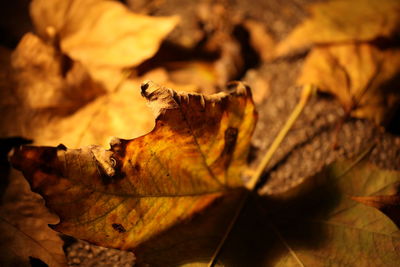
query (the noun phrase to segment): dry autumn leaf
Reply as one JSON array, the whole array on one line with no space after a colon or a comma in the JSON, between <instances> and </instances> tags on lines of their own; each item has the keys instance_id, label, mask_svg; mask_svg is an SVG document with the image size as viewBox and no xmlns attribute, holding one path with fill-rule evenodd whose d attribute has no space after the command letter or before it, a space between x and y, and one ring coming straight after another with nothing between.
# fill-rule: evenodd
<instances>
[{"instance_id":1,"label":"dry autumn leaf","mask_svg":"<svg viewBox=\"0 0 400 267\"><path fill-rule=\"evenodd\" d=\"M344 0L333 0L328 2L318 3L310 6L312 17L298 26L277 46L275 56L279 57L289 55L309 49L313 44L326 44L350 42L371 41L380 38L390 38L395 36L400 33L400 1L396 0L354 0L350 1Z\"/></svg>"},{"instance_id":2,"label":"dry autumn leaf","mask_svg":"<svg viewBox=\"0 0 400 267\"><path fill-rule=\"evenodd\" d=\"M53 227L58 231L105 246L131 250L153 237L166 231L174 225L191 218L221 196L235 192L242 188L241 172L246 163L250 140L256 123L256 113L249 88L240 83L231 84L229 93L223 93L207 96L196 94L179 93L167 88L149 82L142 85L142 95L147 99L156 116L156 126L149 134L132 140L113 139L110 151L98 146L92 146L80 149L67 149L63 146L56 147L25 147L15 150L11 158L13 165L24 172L33 190L42 194L48 207L60 216L60 223Z\"/></svg>"},{"instance_id":3,"label":"dry autumn leaf","mask_svg":"<svg viewBox=\"0 0 400 267\"><path fill-rule=\"evenodd\" d=\"M49 213L44 204L43 199L36 194L32 193L28 184L21 174L13 170L8 178L1 175L1 179L9 179L9 184L6 190L2 196L0 210L0 230L1 234L0 243L0 266L31 266L28 259L31 257L41 260L52 267L61 266L66 266L66 261L62 247L64 243L58 235L59 234L48 227L48 223L55 223L58 221L57 217Z\"/></svg>"},{"instance_id":4,"label":"dry autumn leaf","mask_svg":"<svg viewBox=\"0 0 400 267\"><path fill-rule=\"evenodd\" d=\"M398 106L400 99L399 89L400 85L398 78L397 78L400 73L400 49L386 49L382 50L369 44L342 44L344 45L324 46L314 48L308 56L304 64L303 69L298 81L299 84L314 84L322 91L331 93L335 95L344 107L345 111L358 118L368 118L378 123L385 123L390 121L392 114Z\"/></svg>"},{"instance_id":5,"label":"dry autumn leaf","mask_svg":"<svg viewBox=\"0 0 400 267\"><path fill-rule=\"evenodd\" d=\"M356 165L350 161L338 161L326 167L314 176L305 179L302 183L288 191L277 194L270 192L262 202L251 201L244 210L231 236L227 241L224 253L220 257L225 266L397 266L400 259L400 232L394 223L382 213L352 200L350 196L359 195L367 196L391 194L396 191L400 180L400 172L384 170L367 163L360 163Z\"/></svg>"},{"instance_id":6,"label":"dry autumn leaf","mask_svg":"<svg viewBox=\"0 0 400 267\"><path fill-rule=\"evenodd\" d=\"M133 13L125 6L117 1L77 0L68 1L58 0L33 0L30 11L36 29L42 38L59 46L60 50L74 60L83 64L89 71L92 77L104 84L107 89L114 90L121 78L121 69L136 66L155 54L161 42L177 24L179 17L152 17Z\"/></svg>"},{"instance_id":7,"label":"dry autumn leaf","mask_svg":"<svg viewBox=\"0 0 400 267\"><path fill-rule=\"evenodd\" d=\"M74 147L84 144L88 145L93 143L106 144L111 136L119 135L124 138L130 138L144 134L153 127L152 114L146 108L146 104L137 100L141 98L140 93L132 89L140 83L132 80L128 80L121 84L116 92L105 94L105 90L89 76L81 64L73 61L71 68L63 74L64 57L51 46L46 44L39 38L32 34L26 34L15 51L11 54L5 54L3 59L7 62L8 72L2 84L0 105L3 117L0 124L0 137L21 136L34 140L36 144L45 145L56 145L63 141L66 145ZM94 119L103 121L103 123L91 123ZM135 117L135 124L130 123L136 114L141 114Z\"/></svg>"},{"instance_id":8,"label":"dry autumn leaf","mask_svg":"<svg viewBox=\"0 0 400 267\"><path fill-rule=\"evenodd\" d=\"M400 197L397 191L397 194L391 195L364 196L352 197L353 200L357 201L366 205L369 206L376 208L385 214L399 227L400 227Z\"/></svg>"}]
</instances>

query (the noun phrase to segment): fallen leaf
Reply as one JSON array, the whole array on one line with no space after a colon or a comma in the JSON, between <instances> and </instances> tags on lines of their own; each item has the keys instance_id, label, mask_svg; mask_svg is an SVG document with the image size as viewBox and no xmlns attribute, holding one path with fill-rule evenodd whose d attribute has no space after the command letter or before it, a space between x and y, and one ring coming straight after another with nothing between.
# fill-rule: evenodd
<instances>
[{"instance_id":1,"label":"fallen leaf","mask_svg":"<svg viewBox=\"0 0 400 267\"><path fill-rule=\"evenodd\" d=\"M157 51L162 41L172 30L178 22L178 17L152 17L133 13L125 6L117 1L77 0L70 1L56 0L33 0L30 11L36 29L42 38L52 43L56 42L62 51L74 60L82 63L89 71L92 77L104 84L107 89L114 90L122 78L121 73L122 69L136 66L154 55Z\"/></svg>"},{"instance_id":2,"label":"fallen leaf","mask_svg":"<svg viewBox=\"0 0 400 267\"><path fill-rule=\"evenodd\" d=\"M365 197L365 196L352 197L352 199L368 206L374 207L375 208L379 210L385 214L399 227L400 227L400 197L397 193L396 195L387 195L369 196Z\"/></svg>"},{"instance_id":3,"label":"fallen leaf","mask_svg":"<svg viewBox=\"0 0 400 267\"><path fill-rule=\"evenodd\" d=\"M58 52L51 46L45 43L35 35L28 33L23 38L13 53L4 56L7 58L4 72L2 73L5 77L1 86L1 96L0 105L2 117L0 124L0 137L23 136L30 139L39 141L40 137L53 122L69 116L95 99L105 93L105 89L92 79L82 65L69 59Z\"/></svg>"},{"instance_id":4,"label":"fallen leaf","mask_svg":"<svg viewBox=\"0 0 400 267\"><path fill-rule=\"evenodd\" d=\"M400 181L400 172L384 170L367 163L360 163L356 165L350 161L338 161L326 167L314 176L306 178L303 182L288 191L279 193L271 192L264 196L263 200L249 202L244 209L229 239L220 258L225 266L397 266L400 259L400 232L394 223L382 213L352 200L351 196L358 195L367 196L392 194L397 188Z\"/></svg>"},{"instance_id":5,"label":"fallen leaf","mask_svg":"<svg viewBox=\"0 0 400 267\"><path fill-rule=\"evenodd\" d=\"M18 171L12 169L9 179L9 184L2 198L2 204L0 208L0 266L31 266L29 259L31 257L42 260L51 267L60 266L66 266L66 259L62 248L64 243L56 232L48 227L48 223L58 223L58 218L50 213L44 205L44 201L40 196L30 191L28 183ZM4 179L9 177L0 177Z\"/></svg>"},{"instance_id":6,"label":"fallen leaf","mask_svg":"<svg viewBox=\"0 0 400 267\"><path fill-rule=\"evenodd\" d=\"M249 88L241 83L230 84L230 92L206 96L195 94L179 93L167 88L149 82L142 85L142 95L147 99L156 117L156 126L149 134L132 140L114 139L111 143L111 150L106 150L99 146L91 146L80 149L67 149L63 146L55 147L23 147L16 149L11 157L11 161L15 167L23 171L30 183L33 190L40 193L46 199L46 205L60 217L60 223L52 227L66 234L105 246L129 250L166 231L174 225L188 220L222 196L242 189L241 171L246 164L250 141L256 122L256 113Z\"/></svg>"},{"instance_id":7,"label":"fallen leaf","mask_svg":"<svg viewBox=\"0 0 400 267\"><path fill-rule=\"evenodd\" d=\"M288 37L278 44L275 56L279 57L294 54L308 49L315 44L329 44L336 43L372 41L379 38L391 38L400 33L400 1L396 0L355 0L351 1L341 0L333 0L326 2L313 4L310 8L311 13L311 17L298 26L290 33Z\"/></svg>"},{"instance_id":8,"label":"fallen leaf","mask_svg":"<svg viewBox=\"0 0 400 267\"><path fill-rule=\"evenodd\" d=\"M392 114L398 106L400 99L399 89L400 84L398 78L400 74L400 49L388 49L382 50L371 45L367 44L346 44L342 45L315 47L307 57L301 74L298 81L299 84L314 84L322 91L335 95L343 106L346 112L350 113L353 117L362 118L368 118L378 123L384 124L390 121Z\"/></svg>"},{"instance_id":9,"label":"fallen leaf","mask_svg":"<svg viewBox=\"0 0 400 267\"><path fill-rule=\"evenodd\" d=\"M120 86L118 91L104 95L98 98L69 116L61 117L47 122L45 126L40 129L36 129L37 133L34 137L37 145L55 146L62 143L68 147L78 147L95 143L101 145L107 146L112 136L117 136L127 139L133 138L144 134L151 130L154 125L153 115L140 95L140 90L136 89L140 87L140 82L133 80L127 80ZM32 126L33 130L36 127Z\"/></svg>"},{"instance_id":10,"label":"fallen leaf","mask_svg":"<svg viewBox=\"0 0 400 267\"><path fill-rule=\"evenodd\" d=\"M276 43L275 39L271 35L266 28L265 25L260 22L253 20L248 19L243 22L243 25L248 32L249 32L250 42L252 46L257 52L260 56L263 61L269 61L274 58L274 54Z\"/></svg>"},{"instance_id":11,"label":"fallen leaf","mask_svg":"<svg viewBox=\"0 0 400 267\"><path fill-rule=\"evenodd\" d=\"M61 114L66 114L71 113L83 106L105 92L102 86L94 82L84 68L79 63L73 62L67 57L59 52L51 45L45 43L38 37L31 33L27 33L23 37L11 56L11 65L14 79L16 84L12 96L17 99L15 105L21 105L33 109L40 110L51 109L53 113L57 112Z\"/></svg>"}]
</instances>

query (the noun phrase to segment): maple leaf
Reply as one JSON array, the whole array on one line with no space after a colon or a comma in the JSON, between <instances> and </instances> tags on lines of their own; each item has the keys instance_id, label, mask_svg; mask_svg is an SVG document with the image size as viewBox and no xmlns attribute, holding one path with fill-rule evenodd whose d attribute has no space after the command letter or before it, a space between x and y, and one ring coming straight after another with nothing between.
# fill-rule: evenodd
<instances>
[{"instance_id":1,"label":"maple leaf","mask_svg":"<svg viewBox=\"0 0 400 267\"><path fill-rule=\"evenodd\" d=\"M400 172L381 169L371 164L363 162L355 164L348 160L339 160L325 167L315 175L304 179L296 186L285 192L267 191L263 198L250 200L245 207L219 258L225 266L397 266L400 259L400 234L398 228L390 219L380 212L357 202L353 200L351 196L362 196L389 195L397 190L400 179Z\"/></svg>"},{"instance_id":2,"label":"maple leaf","mask_svg":"<svg viewBox=\"0 0 400 267\"><path fill-rule=\"evenodd\" d=\"M242 187L241 170L246 164L250 140L256 123L256 113L249 88L241 83L234 83L229 86L230 92L206 96L195 94L179 93L167 88L148 82L142 85L142 94L148 101L156 116L156 127L148 134L132 140L113 139L110 150L106 150L98 146L91 146L80 149L66 149L62 146L56 148L26 146L15 150L11 158L12 165L23 171L33 190L40 193L46 201L46 205L60 217L60 223L53 227L58 231L105 246L131 250L155 236L164 232L176 224L191 218L221 196L233 192Z\"/></svg>"},{"instance_id":3,"label":"maple leaf","mask_svg":"<svg viewBox=\"0 0 400 267\"><path fill-rule=\"evenodd\" d=\"M162 41L178 22L178 17L152 17L133 13L124 5L115 1L99 0L74 0L70 1L56 0L34 0L31 4L30 12L36 29L41 37L51 43L56 43L60 50L74 60L82 63L89 71L92 77L104 84L107 89L114 90L118 83L122 78L121 70L127 68L136 66L154 55L157 51Z\"/></svg>"},{"instance_id":4,"label":"maple leaf","mask_svg":"<svg viewBox=\"0 0 400 267\"><path fill-rule=\"evenodd\" d=\"M301 52L309 48L315 44L331 44L336 43L372 41L381 38L391 38L395 36L399 33L400 19L400 2L397 0L355 0L351 1L341 0L335 0L326 2L314 4L310 6L312 16L294 29L277 47L275 56L279 57Z\"/></svg>"},{"instance_id":5,"label":"maple leaf","mask_svg":"<svg viewBox=\"0 0 400 267\"><path fill-rule=\"evenodd\" d=\"M398 106L400 99L398 91L399 82L397 78L400 73L400 49L390 49L382 50L368 44L345 44L343 45L327 46L314 48L308 56L304 64L303 69L298 81L299 84L314 84L322 91L334 94L342 104L346 112L350 113L353 117L362 118L368 118L378 123L384 123L390 121L392 114Z\"/></svg>"}]
</instances>

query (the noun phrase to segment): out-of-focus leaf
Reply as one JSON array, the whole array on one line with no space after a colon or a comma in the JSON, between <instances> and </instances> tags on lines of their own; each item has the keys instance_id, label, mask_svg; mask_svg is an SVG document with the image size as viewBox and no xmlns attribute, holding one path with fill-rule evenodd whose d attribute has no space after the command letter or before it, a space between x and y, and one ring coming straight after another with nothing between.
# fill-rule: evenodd
<instances>
[{"instance_id":1,"label":"out-of-focus leaf","mask_svg":"<svg viewBox=\"0 0 400 267\"><path fill-rule=\"evenodd\" d=\"M379 38L390 38L400 34L400 1L396 0L354 0L350 1L344 0L333 0L328 2L318 3L311 6L311 10L312 17L306 20L292 31L287 38L277 45L276 56L283 56L303 51L309 48L314 44L324 44L339 43L355 41L370 41Z\"/></svg>"},{"instance_id":2,"label":"out-of-focus leaf","mask_svg":"<svg viewBox=\"0 0 400 267\"><path fill-rule=\"evenodd\" d=\"M34 24L41 37L52 42L59 42L59 46L62 52L66 54L74 60L82 63L89 71L94 78L104 83L108 89L113 90L118 83L118 72L125 68L136 66L155 54L166 35L174 28L178 21L178 17L153 17L136 14L128 10L126 6L116 1L74 0L70 1L58 0L34 0L31 5L31 13Z\"/></svg>"},{"instance_id":3,"label":"out-of-focus leaf","mask_svg":"<svg viewBox=\"0 0 400 267\"><path fill-rule=\"evenodd\" d=\"M253 20L244 20L243 25L249 33L250 41L252 46L258 53L263 61L268 61L273 59L275 50L276 42L272 36L267 30L265 26L260 22Z\"/></svg>"},{"instance_id":4,"label":"out-of-focus leaf","mask_svg":"<svg viewBox=\"0 0 400 267\"><path fill-rule=\"evenodd\" d=\"M12 170L9 179L9 184L2 198L2 204L0 208L0 265L5 267L24 266L30 267L29 257L33 257L41 260L51 267L58 267L67 265L62 247L64 243L58 235L58 233L48 227L48 223L57 223L58 218L50 213L44 205L43 199L36 194L31 192L28 183L18 171ZM0 177L4 179L9 177Z\"/></svg>"},{"instance_id":5,"label":"out-of-focus leaf","mask_svg":"<svg viewBox=\"0 0 400 267\"><path fill-rule=\"evenodd\" d=\"M63 55L51 45L45 43L38 37L31 33L27 33L21 40L17 47L13 52L11 58L11 64L15 86L13 94L10 95L15 98L15 105L25 106L31 109L44 110L48 109L61 114L69 114L105 92L102 87L94 82L81 64L72 61L67 57Z\"/></svg>"},{"instance_id":6,"label":"out-of-focus leaf","mask_svg":"<svg viewBox=\"0 0 400 267\"><path fill-rule=\"evenodd\" d=\"M32 34L26 34L14 52L10 55L5 55L6 59L1 86L1 95L0 106L2 117L0 124L0 137L22 136L26 138L39 140L46 130L53 122L70 115L83 106L97 97L102 95L106 92L98 83L94 82L82 65L77 62L73 62L36 36Z\"/></svg>"},{"instance_id":7,"label":"out-of-focus leaf","mask_svg":"<svg viewBox=\"0 0 400 267\"><path fill-rule=\"evenodd\" d=\"M35 143L42 145L49 145L53 146L62 143L68 147L78 147L95 143L100 145L107 146L111 137L116 136L127 139L143 135L152 129L154 125L153 115L142 98L138 89L140 86L140 82L133 80L126 80L120 87L118 91L99 97L70 116L61 117L56 120L49 121L48 124L35 134Z\"/></svg>"},{"instance_id":8,"label":"out-of-focus leaf","mask_svg":"<svg viewBox=\"0 0 400 267\"><path fill-rule=\"evenodd\" d=\"M399 227L400 227L400 197L398 193L395 195L385 195L369 196L365 197L365 196L352 197L352 199L369 206L376 208L385 214Z\"/></svg>"},{"instance_id":9,"label":"out-of-focus leaf","mask_svg":"<svg viewBox=\"0 0 400 267\"><path fill-rule=\"evenodd\" d=\"M106 150L98 146L92 146L80 149L67 149L62 146L56 148L46 147L23 147L15 150L11 158L12 165L23 171L33 190L43 195L49 208L60 216L60 223L53 227L58 231L105 246L131 250L158 235L163 234L174 225L185 222L223 195L233 193L242 188L241 172L246 163L250 141L256 122L256 113L249 88L240 83L231 84L229 93L223 93L207 96L196 94L179 93L167 88L158 86L150 82L142 85L142 95L147 99L156 116L156 126L149 134L132 140L114 139L111 143L111 150Z\"/></svg>"},{"instance_id":10,"label":"out-of-focus leaf","mask_svg":"<svg viewBox=\"0 0 400 267\"><path fill-rule=\"evenodd\" d=\"M348 44L314 48L308 56L304 64L302 72L298 82L301 84L314 84L322 91L331 93L335 95L344 107L345 111L350 112L352 116L359 118L368 118L378 123L384 123L390 120L390 116L399 103L400 99L400 49L391 49L381 50L369 44Z\"/></svg>"}]
</instances>

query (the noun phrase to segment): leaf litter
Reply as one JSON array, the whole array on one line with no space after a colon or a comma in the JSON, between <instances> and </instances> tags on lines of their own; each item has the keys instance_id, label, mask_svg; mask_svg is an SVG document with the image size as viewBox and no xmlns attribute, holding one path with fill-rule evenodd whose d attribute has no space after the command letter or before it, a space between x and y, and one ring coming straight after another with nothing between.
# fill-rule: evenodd
<instances>
[{"instance_id":1,"label":"leaf litter","mask_svg":"<svg viewBox=\"0 0 400 267\"><path fill-rule=\"evenodd\" d=\"M79 126L84 125L84 126L80 128L82 130L76 130L77 133L85 133L83 134L84 135L80 134L73 133L75 127L68 127L68 125L72 125L66 121L70 118L71 114L71 113L68 113L69 105L67 108L67 114L66 118L63 112L64 117L58 121L56 119L56 123L52 126L55 134L51 133L50 135L48 133L52 132L48 130L41 132L48 136L52 136L54 137L43 137L42 141L36 143L36 144L47 145L47 144L52 145L56 145L57 142L61 142L65 143L66 142L68 147L72 146L73 147L78 147L82 145L83 144L105 144L105 140L108 136L113 135L117 135L115 134L109 134L107 131L112 127L106 127L102 130L99 130L97 134L96 131L97 127L101 127L95 123L91 122L79 124ZM91 101L90 100L88 104L83 104L82 106L83 108L79 107L76 112L72 112L72 117L76 115L75 120L71 120L71 122L75 123L75 126L78 126L78 124L74 122L80 121L83 117L84 118L86 113L81 113L80 114L81 110L87 109L89 114L92 114L91 117L94 118L98 116L98 118L103 118L103 115L99 115L104 111L108 112L107 108L103 109L111 101L107 99L107 95L111 94L106 92L110 90L110 87L113 95L120 92L122 87L123 88L128 83L123 76L124 74L123 70L120 69L122 68L115 68L112 72L106 71L109 73L113 73L108 77L119 77L113 81L111 86L106 83L101 85L104 86L97 97L97 94L96 96L97 99L95 101ZM176 241L180 244L184 244L186 243L181 241L183 240L175 240L169 236L170 232L166 231L166 232L158 235L153 239L152 237L150 244L154 244L154 247L160 248L152 251L147 249L149 249L149 247L144 246L144 249L141 250L143 256L146 257L146 255L152 255L148 257L145 259L149 262L154 261L154 265L158 265L156 264L162 265L164 259L160 255L160 257L153 256L156 255L161 251L168 251L168 248L172 246ZM98 80L93 73L93 69L97 69L90 66L86 65L86 67L84 61L80 62L80 59L75 58L71 57L72 54L68 55L68 54L65 49L61 54L58 55L63 55L63 53L65 53L69 56L66 57L62 56L62 58L65 64L65 61L71 63L71 60L73 64L77 66L81 65L83 71L80 72L84 73L84 77L86 75L85 73L89 73L88 77L90 78L88 79ZM287 240L283 238L285 235L291 237L291 233L288 234L283 230L278 231L280 226L284 228L282 229L285 229L285 225L287 224L283 223L283 226L273 223L269 223L273 227L269 229L273 231L278 232L275 236L279 239L277 242L272 242L272 244L280 244L287 249L287 245L288 243L287 241L283 242L283 246L282 244L282 240ZM180 225L179 223L179 225L175 227L175 226L170 229L168 229L172 232L176 231L176 232L180 234L174 234L171 236L177 236L181 237L185 240L185 232L187 237L187 233L193 231L193 229L194 228L190 228L190 225ZM124 233L125 233L126 229L123 225L123 224L118 223L114 223L110 225L114 232L118 232L119 234ZM294 259L298 264L299 260L300 259L301 259L305 261L311 259L312 261L312 256L310 256L310 254L305 253L305 255L301 254L297 255L297 252L295 257L290 259L287 261L289 262ZM199 223L194 229L208 229L206 228L199 227L199 225L207 224L203 218L202 220L202 216L198 216L196 215L193 220L189 221L195 225L198 220L204 222ZM215 216L215 226L214 223L210 223L209 222L208 227L212 227L209 229L215 229L216 225L220 225L223 220L225 220L225 225L227 219L225 218L219 218L219 216ZM204 256L205 255L209 255L210 250L206 253L201 250L205 247L207 247L207 245L202 248L197 250L192 250L191 252L194 254L199 255L203 255L203 259L203 260L207 261L207 256ZM207 212L212 212L209 214L219 214L218 209L218 204L216 208L213 204L210 208L203 211L203 214L207 214ZM121 96L121 100L116 103L115 107L117 107L124 106L121 101L126 100L128 95L129 95L129 89L127 89L126 94L126 96ZM89 106L93 103L102 98L106 98L101 101L97 102L97 106L100 108L96 110L98 111L90 111L90 110ZM264 251L268 251L270 252L277 251L273 249L263 250L261 245L256 251L263 251L265 255L270 255L270 259L275 259L274 255L269 254ZM178 258L182 257L182 253L179 253L182 250L176 250L178 251L174 251L176 257L172 257L168 260L171 260L170 264L174 264L173 261ZM216 227L220 230L217 231L211 230L208 232L213 233L219 233L211 238L212 239L216 240L220 238L221 232L221 228ZM227 205L223 204L225 201L229 202L229 200L222 200L221 202L221 206L225 206L226 207L222 210L226 210L227 214L229 213L229 207L232 207L232 203L231 203ZM102 157L104 156L101 156L102 152L93 152L94 151L98 151L95 149L91 152L98 156L95 158L99 161L97 162L102 162ZM147 125L148 128L142 130L142 133L141 133L137 135L141 135L147 132L152 126L150 121L150 125L149 123L149 119L146 119ZM126 138L127 139L133 137L134 135L130 135L130 130L126 130L127 135L126 137L122 135L116 134L120 137ZM113 165L113 161L107 162L108 161L101 163L102 168L105 167L109 166L110 164ZM395 254L393 257L391 256L385 259L386 263L390 264L390 261L391 263L394 256L395 259L396 255ZM136 82L129 81L131 87L129 88L134 88L134 87L138 88L138 83L137 81L136 84L132 84ZM229 257L225 257L223 253L221 255L221 259L225 262L229 262ZM199 239L203 238L204 232L200 231L199 231L197 233ZM65 127L60 127L60 125L66 125L66 131L60 130L61 133L57 133L57 129L62 129ZM124 112L118 113L118 110L117 112L118 115L114 116L117 117L124 117L120 115L122 114L127 114ZM298 238L294 237L295 243L301 241L302 238ZM258 256L260 257L253 257L254 258L254 262L256 262L263 256ZM354 246L354 250L358 253L363 252ZM296 246L294 246L295 249L290 248L291 253L292 257L293 257L293 251L296 250ZM138 108L136 112L143 112L145 109ZM130 122L130 118L126 120L125 124L133 124L128 122ZM184 261L190 260L194 260L196 258L194 257L190 259L184 259ZM41 135L37 134L35 140L41 140L37 137ZM235 255L242 255L247 254L243 252ZM58 51L57 52L57 47L55 54L54 52L52 56L57 55ZM347 257L343 254L338 253L344 258L346 258ZM277 217L272 217L274 218L278 221L279 217L280 216L275 216ZM72 69L67 68L66 74L67 73ZM189 250L185 250L190 252L190 251L191 246L188 246ZM98 69L95 71L100 71L98 72L99 74L102 70ZM70 134L70 139L68 138L64 138ZM229 241L228 239L227 246L229 249ZM58 106L56 103L54 106L56 109ZM107 174L107 168L104 168L104 170ZM181 69L186 69L186 65L182 65L185 66ZM192 252L196 251L200 253L197 254ZM117 108L113 108L110 110L117 110ZM334 248L336 243L332 242ZM51 30L47 32L56 32L52 30ZM59 148L60 150L64 147L60 146ZM213 209L218 211L213 213ZM271 219L270 215L268 215L269 220ZM35 103L36 104L40 104L40 100L39 102ZM183 253L185 255L190 255L190 253L188 254ZM286 261L285 257L283 257L283 260ZM286 215L290 215L289 211ZM252 246L248 246L254 248L254 244ZM128 104L129 101L124 102ZM326 218L325 218L325 220L331 220ZM277 253L277 255L279 254L280 255L282 253ZM50 100L48 103L52 103ZM110 122L112 122L112 119L110 119ZM263 225L262 221L260 225ZM384 243L386 241L382 241L384 245ZM86 68L90 71L85 70ZM278 203L276 206L279 207ZM119 128L117 127L119 126L115 127L113 128ZM382 225L387 225L383 223ZM252 229L250 228L252 227L248 228L246 229ZM172 253L170 249L169 251L171 253ZM57 94L54 95L57 97ZM257 223L257 220L254 221ZM216 236L219 236L219 237L216 238ZM248 254L247 255L252 255L250 254L252 253ZM310 178L310 180L314 180L312 179ZM47 119L43 120L46 121ZM315 235L315 232L311 232L314 233ZM327 248L326 250L323 251L327 251ZM70 109L69 112L71 112ZM123 127L120 128L123 129ZM48 37L44 38L45 39ZM91 70L88 69L90 68ZM62 70L61 73L62 75ZM29 108L28 111L29 113ZM50 115L45 115L48 116ZM12 130L11 133L12 135ZM5 135L8 136L10 135ZM55 140L60 140L58 141ZM67 140L65 141L62 140ZM245 210L244 213L246 212ZM225 216L228 217L230 216ZM223 222L222 225L224 224ZM148 254L145 253L150 253ZM163 254L166 255L168 254ZM239 262L241 261L236 261Z\"/></svg>"}]
</instances>

